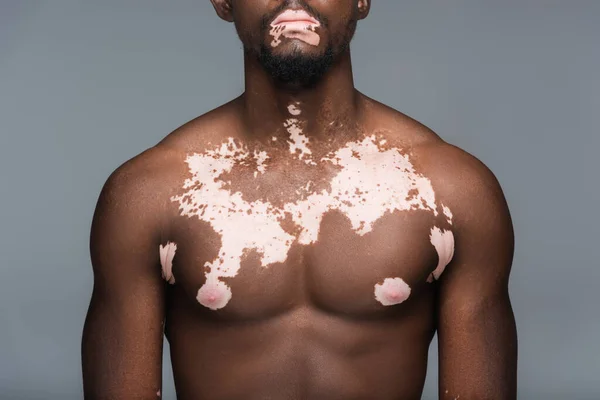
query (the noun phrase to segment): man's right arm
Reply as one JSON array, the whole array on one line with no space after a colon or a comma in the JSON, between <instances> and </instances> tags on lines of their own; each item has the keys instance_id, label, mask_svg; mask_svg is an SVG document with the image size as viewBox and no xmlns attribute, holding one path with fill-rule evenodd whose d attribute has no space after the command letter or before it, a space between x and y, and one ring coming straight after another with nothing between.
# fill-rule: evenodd
<instances>
[{"instance_id":1,"label":"man's right arm","mask_svg":"<svg viewBox=\"0 0 600 400\"><path fill-rule=\"evenodd\" d=\"M94 276L93 292L83 331L82 346L82 366L84 399L156 399L161 386L164 307L164 284L161 278L159 259L160 229L160 219L163 214L161 202L155 192L157 180L147 156L142 154L122 166L111 175L102 189L93 218L90 241L90 250Z\"/></svg>"}]
</instances>

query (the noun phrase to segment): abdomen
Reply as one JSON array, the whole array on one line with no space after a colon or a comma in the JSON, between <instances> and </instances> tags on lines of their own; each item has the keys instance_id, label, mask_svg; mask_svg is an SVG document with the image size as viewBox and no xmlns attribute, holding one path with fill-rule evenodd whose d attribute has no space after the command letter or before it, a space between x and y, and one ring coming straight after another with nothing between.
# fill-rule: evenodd
<instances>
[{"instance_id":1,"label":"abdomen","mask_svg":"<svg viewBox=\"0 0 600 400\"><path fill-rule=\"evenodd\" d=\"M345 399L419 399L422 390L426 371L427 351L433 335L433 297L425 293L403 309L373 318L360 318L327 312L308 306L299 306L281 314L264 319L232 321L213 318L198 318L198 308L188 302L186 298L175 293L168 311L167 329L176 387L179 399Z\"/></svg>"}]
</instances>

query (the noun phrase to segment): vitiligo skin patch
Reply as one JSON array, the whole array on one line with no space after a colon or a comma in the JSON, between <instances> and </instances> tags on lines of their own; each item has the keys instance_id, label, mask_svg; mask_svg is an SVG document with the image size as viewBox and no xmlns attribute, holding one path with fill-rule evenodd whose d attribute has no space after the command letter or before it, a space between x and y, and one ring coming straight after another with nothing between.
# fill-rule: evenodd
<instances>
[{"instance_id":1,"label":"vitiligo skin patch","mask_svg":"<svg viewBox=\"0 0 600 400\"><path fill-rule=\"evenodd\" d=\"M430 239L438 254L438 264L436 268L428 278L427 282L431 283L435 279L436 281L440 277L448 263L450 262L453 256L455 244L454 241L454 237L451 231L445 231L437 227L433 227L431 230ZM449 223L451 223L451 219L449 219Z\"/></svg>"},{"instance_id":2,"label":"vitiligo skin patch","mask_svg":"<svg viewBox=\"0 0 600 400\"><path fill-rule=\"evenodd\" d=\"M386 278L382 284L376 284L374 292L375 294L375 299L383 305L388 306L399 304L407 300L410 295L411 290L408 284L398 277L396 278Z\"/></svg>"},{"instance_id":3,"label":"vitiligo skin patch","mask_svg":"<svg viewBox=\"0 0 600 400\"><path fill-rule=\"evenodd\" d=\"M303 10L284 10L271 24L270 34L273 38L270 46L277 47L281 42L281 36L292 39L297 39L313 46L318 46L320 42L320 36L314 31L321 25L317 20Z\"/></svg>"},{"instance_id":4,"label":"vitiligo skin patch","mask_svg":"<svg viewBox=\"0 0 600 400\"><path fill-rule=\"evenodd\" d=\"M300 115L301 114L301 110L298 108L299 104L298 102L295 103L288 106L288 111L291 115L296 116Z\"/></svg>"},{"instance_id":5,"label":"vitiligo skin patch","mask_svg":"<svg viewBox=\"0 0 600 400\"><path fill-rule=\"evenodd\" d=\"M299 124L300 124L299 120L295 118L291 118L285 121L284 126L289 134L290 136L289 141L289 149L290 153L294 154L299 152L299 159L303 159L305 155L306 156L310 156L312 153L308 145L309 142L308 137L305 136ZM308 158L304 162L310 165L317 165L312 159Z\"/></svg>"},{"instance_id":6,"label":"vitiligo skin patch","mask_svg":"<svg viewBox=\"0 0 600 400\"><path fill-rule=\"evenodd\" d=\"M224 283L218 280L218 276L215 274L207 277L206 283L198 290L197 297L197 301L201 304L210 309L215 310L222 308L228 303L232 296L230 288Z\"/></svg>"},{"instance_id":7,"label":"vitiligo skin patch","mask_svg":"<svg viewBox=\"0 0 600 400\"><path fill-rule=\"evenodd\" d=\"M444 206L442 206L444 215L445 215L449 224L452 224L452 220L453 216L451 211L448 207Z\"/></svg>"},{"instance_id":8,"label":"vitiligo skin patch","mask_svg":"<svg viewBox=\"0 0 600 400\"><path fill-rule=\"evenodd\" d=\"M166 280L171 284L175 284L175 279L172 272L173 259L177 248L176 244L172 242L167 242L166 246L160 245L159 250L160 259L162 270L162 277Z\"/></svg>"},{"instance_id":9,"label":"vitiligo skin patch","mask_svg":"<svg viewBox=\"0 0 600 400\"><path fill-rule=\"evenodd\" d=\"M336 210L344 214L351 223L352 228L357 235L364 235L371 231L374 223L386 214L396 211L424 210L436 217L440 214L430 180L416 172L408 157L396 148L381 148L385 141L374 134L348 143L318 160L320 165L327 163L336 167L337 172L331 179L327 189L318 189L310 181L301 189L305 195L296 200L276 206L263 199L248 202L241 192L231 190L221 176L230 173L233 167L241 163L248 165L253 158L258 168L253 177L267 172L269 156L266 151L249 151L247 147L231 138L220 145L201 154L192 154L185 158L192 176L183 183L184 193L170 199L179 203L180 215L207 222L221 238L221 247L216 258L204 264L206 280L197 293L197 302L212 310L224 308L233 296L231 289L221 278L234 278L239 271L244 253L252 249L259 254L262 267L285 262L292 244L308 245L316 242L323 217L329 211ZM381 283L374 283L374 299L384 306L400 304L410 297L411 288L401 277L388 277ZM308 137L303 134L300 121L296 118L290 118L283 123L289 134L290 156L303 161L308 165L317 165L313 158ZM451 231L446 231L434 226L431 230L430 240L438 254L439 264L427 281L437 280L454 254L454 239ZM173 284L172 261L177 246L170 242L160 249L164 278ZM281 227L284 219L291 220L296 227L293 235ZM289 113L297 117L302 113L295 103L288 108ZM448 208L440 205L447 222L451 224L451 214Z\"/></svg>"}]
</instances>

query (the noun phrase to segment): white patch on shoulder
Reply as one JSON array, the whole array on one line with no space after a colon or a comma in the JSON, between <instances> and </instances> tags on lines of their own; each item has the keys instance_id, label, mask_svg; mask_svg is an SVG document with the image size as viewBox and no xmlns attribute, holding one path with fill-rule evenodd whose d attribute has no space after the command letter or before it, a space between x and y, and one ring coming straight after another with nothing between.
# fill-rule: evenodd
<instances>
[{"instance_id":1,"label":"white patch on shoulder","mask_svg":"<svg viewBox=\"0 0 600 400\"><path fill-rule=\"evenodd\" d=\"M396 277L397 278L386 278L382 284L376 284L374 288L375 299L383 305L388 306L399 304L405 301L409 298L411 291L409 285L400 278Z\"/></svg>"},{"instance_id":2,"label":"white patch on shoulder","mask_svg":"<svg viewBox=\"0 0 600 400\"><path fill-rule=\"evenodd\" d=\"M184 194L171 197L172 201L178 202L181 215L207 222L221 238L221 247L216 258L204 264L206 283L198 290L197 299L199 303L213 310L225 307L232 297L231 289L220 279L235 277L238 273L244 253L249 250L255 250L260 256L260 264L264 267L285 262L293 242L307 246L317 240L322 219L326 212L337 210L343 213L349 220L356 234L365 235L373 229L373 224L385 214L397 211L422 210L438 215L434 191L429 180L415 171L408 157L395 148L379 149L376 134L358 141L352 141L321 159L319 163L329 163L338 167L339 171L330 181L330 190L309 191L311 181L307 183L305 188L307 195L296 201L277 207L267 201L259 200L249 202L243 198L242 193L231 191L221 177L239 163L244 163L250 158L255 158L262 174L267 170L263 163L268 157L267 152L250 153L245 145L237 145L232 138L218 147L200 154L189 155L186 160L192 176L183 183ZM399 278L390 278L381 285L376 285L376 295L381 303L403 302L411 289ZM298 235L291 235L282 228L281 221L290 217L299 229ZM299 138L297 148L310 159L311 154L308 143ZM403 289L395 295L387 295L389 288ZM294 130L297 125L289 124ZM300 137L301 131L295 133Z\"/></svg>"},{"instance_id":3,"label":"white patch on shoulder","mask_svg":"<svg viewBox=\"0 0 600 400\"><path fill-rule=\"evenodd\" d=\"M438 280L442 273L453 258L455 246L454 237L453 233L449 230L443 230L434 226L431 230L430 237L431 243L435 248L438 255L438 264L435 270L431 273L427 279L427 282L431 283L435 280Z\"/></svg>"},{"instance_id":4,"label":"white patch on shoulder","mask_svg":"<svg viewBox=\"0 0 600 400\"><path fill-rule=\"evenodd\" d=\"M175 284L175 279L172 273L172 265L174 256L177 249L177 245L172 242L167 242L166 246L160 245L159 248L159 252L161 265L162 277L166 280L171 284Z\"/></svg>"}]
</instances>

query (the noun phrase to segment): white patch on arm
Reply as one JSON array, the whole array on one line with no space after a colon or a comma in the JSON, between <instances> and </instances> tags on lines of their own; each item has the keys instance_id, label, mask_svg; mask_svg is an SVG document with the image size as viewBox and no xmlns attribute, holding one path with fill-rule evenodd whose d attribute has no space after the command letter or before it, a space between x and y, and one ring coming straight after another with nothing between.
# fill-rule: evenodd
<instances>
[{"instance_id":1,"label":"white patch on arm","mask_svg":"<svg viewBox=\"0 0 600 400\"><path fill-rule=\"evenodd\" d=\"M454 240L454 236L452 232L448 230L443 230L434 226L431 230L430 237L431 243L435 248L438 255L438 264L435 270L427 277L427 282L431 283L435 280L438 280L442 273L453 258L455 245Z\"/></svg>"},{"instance_id":2,"label":"white patch on arm","mask_svg":"<svg viewBox=\"0 0 600 400\"><path fill-rule=\"evenodd\" d=\"M172 242L167 242L166 246L160 245L159 248L159 252L161 265L162 277L166 280L171 284L175 284L175 279L172 272L173 260L175 253L177 249L177 245Z\"/></svg>"}]
</instances>

